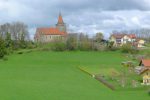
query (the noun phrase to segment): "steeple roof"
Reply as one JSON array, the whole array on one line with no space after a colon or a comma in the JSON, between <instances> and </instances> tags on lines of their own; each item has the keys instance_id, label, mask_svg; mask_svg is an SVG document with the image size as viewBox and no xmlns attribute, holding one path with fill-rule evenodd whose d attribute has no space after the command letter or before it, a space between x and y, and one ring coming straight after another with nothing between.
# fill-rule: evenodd
<instances>
[{"instance_id":1,"label":"steeple roof","mask_svg":"<svg viewBox=\"0 0 150 100\"><path fill-rule=\"evenodd\" d=\"M64 24L63 19L61 13L59 13L58 22L57 24Z\"/></svg>"}]
</instances>

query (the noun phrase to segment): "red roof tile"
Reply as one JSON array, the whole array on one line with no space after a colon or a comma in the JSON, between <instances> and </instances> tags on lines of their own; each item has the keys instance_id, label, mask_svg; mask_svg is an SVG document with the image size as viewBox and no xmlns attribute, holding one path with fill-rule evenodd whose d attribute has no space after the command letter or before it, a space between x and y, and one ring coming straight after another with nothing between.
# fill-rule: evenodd
<instances>
[{"instance_id":1,"label":"red roof tile","mask_svg":"<svg viewBox=\"0 0 150 100\"><path fill-rule=\"evenodd\" d=\"M150 59L145 59L140 62L146 67L150 67Z\"/></svg>"},{"instance_id":2,"label":"red roof tile","mask_svg":"<svg viewBox=\"0 0 150 100\"><path fill-rule=\"evenodd\" d=\"M133 39L137 37L136 36L135 34L128 34L129 37Z\"/></svg>"},{"instance_id":3,"label":"red roof tile","mask_svg":"<svg viewBox=\"0 0 150 100\"><path fill-rule=\"evenodd\" d=\"M136 39L136 35L134 34L121 34L117 33L119 34L113 34L111 35L118 39L120 39L124 37L126 35L130 38L134 39L135 37Z\"/></svg>"},{"instance_id":4,"label":"red roof tile","mask_svg":"<svg viewBox=\"0 0 150 100\"><path fill-rule=\"evenodd\" d=\"M118 39L124 38L123 37L127 34L112 34L112 36Z\"/></svg>"},{"instance_id":5,"label":"red roof tile","mask_svg":"<svg viewBox=\"0 0 150 100\"><path fill-rule=\"evenodd\" d=\"M37 28L37 32L44 35L66 35L66 33L64 32L59 31L57 28Z\"/></svg>"}]
</instances>

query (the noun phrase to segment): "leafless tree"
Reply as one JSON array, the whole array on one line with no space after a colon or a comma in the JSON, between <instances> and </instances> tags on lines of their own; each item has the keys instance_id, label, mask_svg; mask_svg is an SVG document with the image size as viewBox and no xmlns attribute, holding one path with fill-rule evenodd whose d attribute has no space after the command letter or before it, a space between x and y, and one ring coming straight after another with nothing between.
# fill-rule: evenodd
<instances>
[{"instance_id":1,"label":"leafless tree","mask_svg":"<svg viewBox=\"0 0 150 100\"><path fill-rule=\"evenodd\" d=\"M135 29L129 30L124 30L116 31L118 30L112 31L112 34L122 33L131 34L136 34L137 38L142 38L150 42L150 28L143 28L139 29Z\"/></svg>"},{"instance_id":2,"label":"leafless tree","mask_svg":"<svg viewBox=\"0 0 150 100\"><path fill-rule=\"evenodd\" d=\"M99 32L97 33L96 33L95 37L94 37L96 42L100 43L103 39L104 38L103 33Z\"/></svg>"},{"instance_id":3,"label":"leafless tree","mask_svg":"<svg viewBox=\"0 0 150 100\"><path fill-rule=\"evenodd\" d=\"M6 24L0 25L0 33L3 38L5 37L7 32L10 33L10 26L12 26L8 23L4 23Z\"/></svg>"},{"instance_id":4,"label":"leafless tree","mask_svg":"<svg viewBox=\"0 0 150 100\"><path fill-rule=\"evenodd\" d=\"M12 40L18 40L22 39L22 35L23 36L25 40L29 40L28 28L27 25L26 25L22 22L16 22L12 23L6 23L2 25L0 25L0 33L4 38L8 32L9 34L10 32Z\"/></svg>"},{"instance_id":5,"label":"leafless tree","mask_svg":"<svg viewBox=\"0 0 150 100\"><path fill-rule=\"evenodd\" d=\"M11 32L10 32L12 35L13 39L17 40L21 40L22 39L22 35L26 41L27 40L29 39L28 29L27 25L23 24L25 23L19 22L14 22L16 23L12 23L11 28Z\"/></svg>"}]
</instances>

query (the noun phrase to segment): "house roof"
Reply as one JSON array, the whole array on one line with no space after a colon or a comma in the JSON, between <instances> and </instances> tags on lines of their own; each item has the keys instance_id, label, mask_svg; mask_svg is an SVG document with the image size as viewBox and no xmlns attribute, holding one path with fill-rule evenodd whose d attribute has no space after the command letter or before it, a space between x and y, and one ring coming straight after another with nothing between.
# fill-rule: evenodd
<instances>
[{"instance_id":1,"label":"house roof","mask_svg":"<svg viewBox=\"0 0 150 100\"><path fill-rule=\"evenodd\" d=\"M126 35L124 34L112 34L112 36L118 39L120 39L124 37Z\"/></svg>"},{"instance_id":2,"label":"house roof","mask_svg":"<svg viewBox=\"0 0 150 100\"><path fill-rule=\"evenodd\" d=\"M144 59L139 63L142 64L146 67L150 67L150 59Z\"/></svg>"},{"instance_id":3,"label":"house roof","mask_svg":"<svg viewBox=\"0 0 150 100\"><path fill-rule=\"evenodd\" d=\"M142 40L145 42L145 40L143 39L137 38L136 41L138 42Z\"/></svg>"},{"instance_id":4,"label":"house roof","mask_svg":"<svg viewBox=\"0 0 150 100\"><path fill-rule=\"evenodd\" d=\"M37 32L38 32L44 35L65 35L67 33L59 31L57 28L37 28Z\"/></svg>"},{"instance_id":5,"label":"house roof","mask_svg":"<svg viewBox=\"0 0 150 100\"><path fill-rule=\"evenodd\" d=\"M142 71L141 69L140 75L141 75L146 72L150 70L150 69L146 68L145 67Z\"/></svg>"},{"instance_id":6,"label":"house roof","mask_svg":"<svg viewBox=\"0 0 150 100\"><path fill-rule=\"evenodd\" d=\"M136 36L135 34L128 34L129 37L133 39L137 37Z\"/></svg>"},{"instance_id":7,"label":"house roof","mask_svg":"<svg viewBox=\"0 0 150 100\"><path fill-rule=\"evenodd\" d=\"M137 37L136 36L135 34L123 34L119 33L117 34L113 34L111 35L117 39L120 39L124 37L124 36L128 36L128 37L133 39Z\"/></svg>"}]
</instances>

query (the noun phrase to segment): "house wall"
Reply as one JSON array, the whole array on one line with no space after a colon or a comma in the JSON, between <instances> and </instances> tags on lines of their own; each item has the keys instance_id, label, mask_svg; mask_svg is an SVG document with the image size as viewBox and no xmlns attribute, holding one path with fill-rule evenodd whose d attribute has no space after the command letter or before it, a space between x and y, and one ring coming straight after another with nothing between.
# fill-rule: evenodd
<instances>
[{"instance_id":1,"label":"house wall","mask_svg":"<svg viewBox=\"0 0 150 100\"><path fill-rule=\"evenodd\" d=\"M129 37L126 35L124 37L120 39L116 39L116 38L112 36L110 37L110 41L113 41L114 42L114 46L123 46L121 45L125 44L129 42L133 42L137 40L135 39L133 39Z\"/></svg>"},{"instance_id":2,"label":"house wall","mask_svg":"<svg viewBox=\"0 0 150 100\"><path fill-rule=\"evenodd\" d=\"M110 38L110 42L114 42L114 46L117 46L116 39L116 37L115 39L112 35Z\"/></svg>"},{"instance_id":3,"label":"house wall","mask_svg":"<svg viewBox=\"0 0 150 100\"><path fill-rule=\"evenodd\" d=\"M42 37L42 41L40 42L51 42L55 40L61 39L65 38L61 35L43 35Z\"/></svg>"},{"instance_id":4,"label":"house wall","mask_svg":"<svg viewBox=\"0 0 150 100\"><path fill-rule=\"evenodd\" d=\"M128 43L128 42L132 42L133 40L131 38L126 35L121 39L122 41L121 45L122 43L122 45Z\"/></svg>"},{"instance_id":5,"label":"house wall","mask_svg":"<svg viewBox=\"0 0 150 100\"><path fill-rule=\"evenodd\" d=\"M40 35L38 39L37 37L35 40L37 42L50 42L60 39L64 39L64 36L60 35Z\"/></svg>"},{"instance_id":6,"label":"house wall","mask_svg":"<svg viewBox=\"0 0 150 100\"><path fill-rule=\"evenodd\" d=\"M143 76L144 76L148 75L150 78L150 70L145 71L142 75Z\"/></svg>"},{"instance_id":7,"label":"house wall","mask_svg":"<svg viewBox=\"0 0 150 100\"><path fill-rule=\"evenodd\" d=\"M143 40L139 40L138 42L138 46L139 48L144 47L145 41Z\"/></svg>"}]
</instances>

